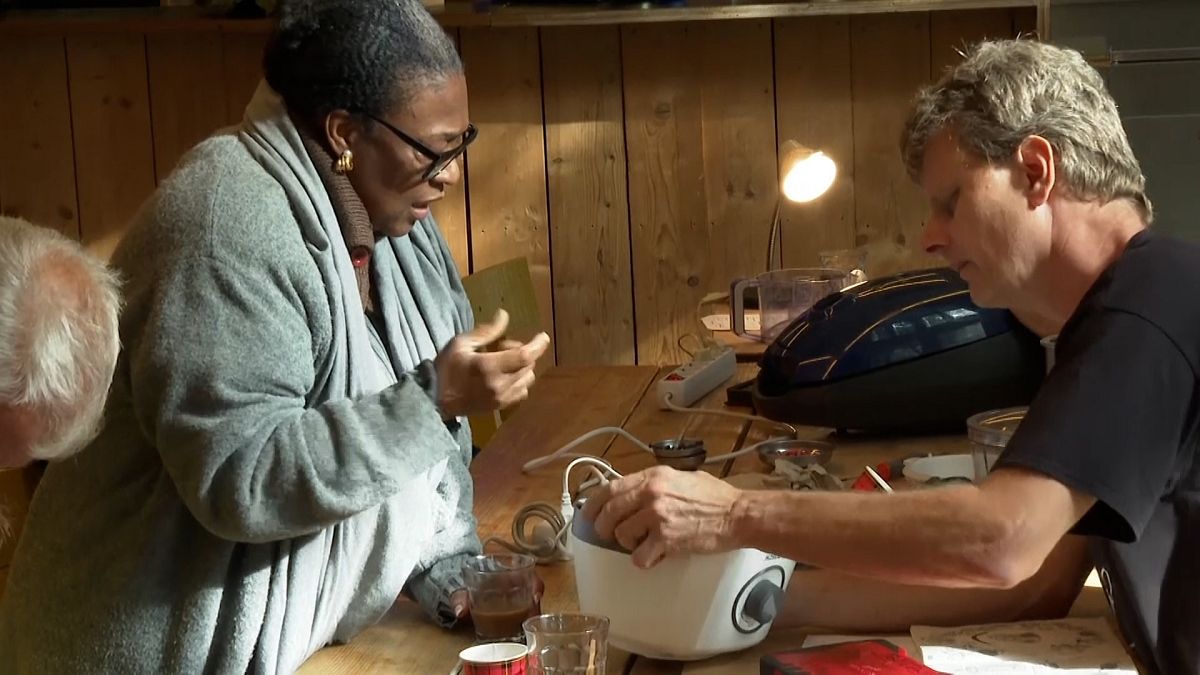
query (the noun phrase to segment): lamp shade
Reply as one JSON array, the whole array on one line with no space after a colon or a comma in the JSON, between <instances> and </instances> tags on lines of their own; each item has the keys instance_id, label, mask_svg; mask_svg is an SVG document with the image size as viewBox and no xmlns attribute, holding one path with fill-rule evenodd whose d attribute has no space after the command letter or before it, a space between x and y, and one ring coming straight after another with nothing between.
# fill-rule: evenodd
<instances>
[{"instance_id":1,"label":"lamp shade","mask_svg":"<svg viewBox=\"0 0 1200 675\"><path fill-rule=\"evenodd\" d=\"M807 202L817 198L827 191L836 178L837 168L833 160L822 152L812 150L790 140L783 143L780 163L782 192L787 199L794 202Z\"/></svg>"}]
</instances>

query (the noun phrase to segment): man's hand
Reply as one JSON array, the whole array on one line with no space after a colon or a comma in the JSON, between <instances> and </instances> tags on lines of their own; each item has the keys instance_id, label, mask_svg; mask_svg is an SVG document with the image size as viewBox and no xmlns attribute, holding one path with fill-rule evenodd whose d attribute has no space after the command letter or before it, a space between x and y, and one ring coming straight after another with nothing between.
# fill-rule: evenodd
<instances>
[{"instance_id":1,"label":"man's hand","mask_svg":"<svg viewBox=\"0 0 1200 675\"><path fill-rule=\"evenodd\" d=\"M604 538L613 538L631 552L634 565L645 568L651 567L668 555L687 552L702 553L727 551L737 547L732 529L733 509L741 491L705 472L683 472L659 466L629 476L598 488L586 501L582 516L594 521L597 534Z\"/></svg>"},{"instance_id":2,"label":"man's hand","mask_svg":"<svg viewBox=\"0 0 1200 675\"><path fill-rule=\"evenodd\" d=\"M535 378L533 367L537 360L546 350L550 342L548 335L540 333L527 343L522 344L507 340L501 342L499 351L489 352L484 349L502 338L508 324L508 314L503 310L499 310L492 322L479 324L475 329L452 339L435 359L438 382L438 407L447 418L489 411L509 406L526 398Z\"/></svg>"}]
</instances>

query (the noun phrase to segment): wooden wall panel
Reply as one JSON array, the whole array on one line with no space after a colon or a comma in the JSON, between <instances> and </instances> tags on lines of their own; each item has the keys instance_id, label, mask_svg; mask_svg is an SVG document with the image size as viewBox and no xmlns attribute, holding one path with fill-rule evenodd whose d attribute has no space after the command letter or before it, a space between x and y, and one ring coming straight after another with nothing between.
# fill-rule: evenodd
<instances>
[{"instance_id":1,"label":"wooden wall panel","mask_svg":"<svg viewBox=\"0 0 1200 675\"><path fill-rule=\"evenodd\" d=\"M1012 10L1002 9L937 12L930 13L930 25L931 81L938 81L946 68L960 63L962 58L961 54L976 43L986 38L999 39L1011 37L1014 33L1014 15Z\"/></svg>"},{"instance_id":2,"label":"wooden wall panel","mask_svg":"<svg viewBox=\"0 0 1200 675\"><path fill-rule=\"evenodd\" d=\"M72 120L76 153L76 171L82 240L95 254L108 258L137 208L154 189L155 180L144 39L142 35L114 35L70 36L67 40Z\"/></svg>"},{"instance_id":3,"label":"wooden wall panel","mask_svg":"<svg viewBox=\"0 0 1200 675\"><path fill-rule=\"evenodd\" d=\"M445 187L443 199L434 205L433 212L440 229L447 241L451 254L460 274L464 276L470 273L469 225L466 200L468 179L467 174L467 160L465 156L460 158L461 178L458 183ZM449 32L456 45L459 44L457 29Z\"/></svg>"},{"instance_id":4,"label":"wooden wall panel","mask_svg":"<svg viewBox=\"0 0 1200 675\"><path fill-rule=\"evenodd\" d=\"M851 19L853 119L855 133L854 172L856 184L856 244L888 241L908 247L917 247L927 207L919 190L909 179L899 156L898 142L909 104L918 88L928 82L930 70L929 14L924 13L855 16Z\"/></svg>"},{"instance_id":5,"label":"wooden wall panel","mask_svg":"<svg viewBox=\"0 0 1200 675\"><path fill-rule=\"evenodd\" d=\"M702 144L711 264L708 278L701 278L700 291L709 292L728 290L732 278L753 275L764 271L770 228L779 191L771 21L767 20L747 20L732 22L700 22L694 26L690 53L701 55L700 83L703 108ZM692 317L682 333L699 331L695 301L682 308Z\"/></svg>"},{"instance_id":6,"label":"wooden wall panel","mask_svg":"<svg viewBox=\"0 0 1200 675\"><path fill-rule=\"evenodd\" d=\"M775 24L775 71L778 136L781 142L790 139L828 154L838 165L838 176L828 192L813 202L798 204L783 201L781 210L783 263L790 268L818 265L820 251L855 247L855 211L854 134L852 106L850 43L850 20L846 17L812 17L777 20Z\"/></svg>"},{"instance_id":7,"label":"wooden wall panel","mask_svg":"<svg viewBox=\"0 0 1200 675\"><path fill-rule=\"evenodd\" d=\"M38 224L55 228L73 239L80 238L67 68L64 43L61 37L31 37L7 36L0 43L0 92L7 92L0 108L0 124L5 140L0 146L0 206L4 213L22 216Z\"/></svg>"},{"instance_id":8,"label":"wooden wall panel","mask_svg":"<svg viewBox=\"0 0 1200 675\"><path fill-rule=\"evenodd\" d=\"M622 27L622 51L626 117L633 276L638 362L647 364L679 362L686 357L676 344L677 334L695 331L695 306L704 294L710 276L712 247L708 234L702 139L702 105L696 69L702 59L689 35L694 24L648 24Z\"/></svg>"},{"instance_id":9,"label":"wooden wall panel","mask_svg":"<svg viewBox=\"0 0 1200 675\"><path fill-rule=\"evenodd\" d=\"M477 270L518 256L528 259L544 330L554 337L554 323L548 226L544 136L538 37L536 28L462 29L460 36L467 78L471 88L471 110L481 134L470 150L468 164L471 174L480 178L471 182L469 197L472 239L472 269Z\"/></svg>"},{"instance_id":10,"label":"wooden wall panel","mask_svg":"<svg viewBox=\"0 0 1200 675\"><path fill-rule=\"evenodd\" d=\"M227 115L225 98L221 40L219 35L198 33L181 35L157 34L147 36L147 53L156 176L159 183L168 175L182 155L195 144L226 123Z\"/></svg>"},{"instance_id":11,"label":"wooden wall panel","mask_svg":"<svg viewBox=\"0 0 1200 675\"><path fill-rule=\"evenodd\" d=\"M222 49L223 71L225 91L226 120L230 125L241 122L245 106L250 100L262 76L262 54L267 35L252 33L222 33Z\"/></svg>"},{"instance_id":12,"label":"wooden wall panel","mask_svg":"<svg viewBox=\"0 0 1200 675\"><path fill-rule=\"evenodd\" d=\"M471 273L471 263L469 243L469 226L466 199L468 186L467 167L467 159L465 155L460 158L461 178L456 184L445 187L443 199L434 204L432 210L439 229L447 241L453 259L461 277Z\"/></svg>"},{"instance_id":13,"label":"wooden wall panel","mask_svg":"<svg viewBox=\"0 0 1200 675\"><path fill-rule=\"evenodd\" d=\"M542 31L542 51L552 256L558 363L566 365L603 364L634 364L635 354L628 202L619 31L614 27L547 28Z\"/></svg>"},{"instance_id":14,"label":"wooden wall panel","mask_svg":"<svg viewBox=\"0 0 1200 675\"><path fill-rule=\"evenodd\" d=\"M701 330L696 306L707 292L726 290L732 278L761 271L765 264L766 242L777 191L771 40L769 23L764 21L628 26L622 29L636 323L639 363L672 363L687 358L676 342L681 336Z\"/></svg>"}]
</instances>

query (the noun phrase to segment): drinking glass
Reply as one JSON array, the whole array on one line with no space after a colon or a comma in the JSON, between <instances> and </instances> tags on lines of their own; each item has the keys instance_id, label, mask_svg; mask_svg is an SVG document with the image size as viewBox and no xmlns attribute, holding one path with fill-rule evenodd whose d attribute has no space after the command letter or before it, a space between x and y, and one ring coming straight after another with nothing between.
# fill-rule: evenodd
<instances>
[{"instance_id":1,"label":"drinking glass","mask_svg":"<svg viewBox=\"0 0 1200 675\"><path fill-rule=\"evenodd\" d=\"M528 650L528 672L533 675L601 675L605 672L607 641L609 622L608 617L583 614L545 614L525 620L524 628Z\"/></svg>"},{"instance_id":2,"label":"drinking glass","mask_svg":"<svg viewBox=\"0 0 1200 675\"><path fill-rule=\"evenodd\" d=\"M491 554L474 556L466 561L462 570L469 597L471 615L477 637L483 641L519 641L523 640L522 621L536 613L534 598L535 584L535 560L532 556L517 554Z\"/></svg>"}]
</instances>

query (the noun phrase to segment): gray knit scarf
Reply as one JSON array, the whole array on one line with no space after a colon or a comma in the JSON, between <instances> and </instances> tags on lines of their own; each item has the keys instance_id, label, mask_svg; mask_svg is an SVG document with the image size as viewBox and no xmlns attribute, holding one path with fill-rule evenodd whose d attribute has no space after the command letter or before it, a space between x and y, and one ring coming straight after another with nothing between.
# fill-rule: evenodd
<instances>
[{"instance_id":1,"label":"gray knit scarf","mask_svg":"<svg viewBox=\"0 0 1200 675\"><path fill-rule=\"evenodd\" d=\"M407 237L383 239L375 246L372 283L377 289L384 334L377 335L365 316L354 272L332 202L280 97L263 82L248 105L239 135L249 152L283 188L326 288L333 321L333 345L324 362L318 365L318 376L308 405L372 394L397 382L397 377L432 357L456 334L471 327L471 315L444 239L430 220L419 222ZM379 619L395 600L440 526L437 487L447 469L444 460L384 503L312 536L280 543L289 548L285 578L272 580L267 617L256 648L266 672L292 672L311 653L329 642L347 639ZM458 439L469 448L468 433Z\"/></svg>"}]
</instances>

